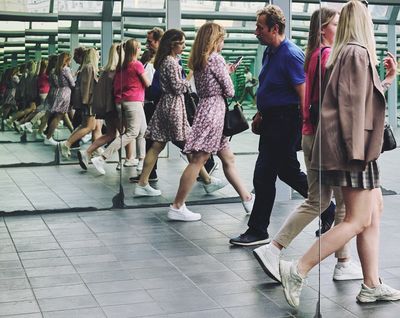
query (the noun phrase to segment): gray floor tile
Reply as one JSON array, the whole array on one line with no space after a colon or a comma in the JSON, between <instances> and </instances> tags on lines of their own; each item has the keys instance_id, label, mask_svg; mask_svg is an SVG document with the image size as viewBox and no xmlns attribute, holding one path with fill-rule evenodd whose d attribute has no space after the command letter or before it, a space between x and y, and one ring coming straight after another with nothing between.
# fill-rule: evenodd
<instances>
[{"instance_id":1,"label":"gray floor tile","mask_svg":"<svg viewBox=\"0 0 400 318\"><path fill-rule=\"evenodd\" d=\"M79 275L75 273L76 274L67 274L47 276L31 277L29 280L33 288L40 288L51 287L69 285L74 285L82 283L82 281Z\"/></svg>"},{"instance_id":2,"label":"gray floor tile","mask_svg":"<svg viewBox=\"0 0 400 318\"><path fill-rule=\"evenodd\" d=\"M14 302L0 303L0 311L1 315L6 316L16 315L23 314L36 313L40 312L39 308L36 302L37 301L31 300L33 301L18 301Z\"/></svg>"},{"instance_id":3,"label":"gray floor tile","mask_svg":"<svg viewBox=\"0 0 400 318\"><path fill-rule=\"evenodd\" d=\"M136 290L134 291L128 291L116 293L111 293L99 294L95 295L95 297L100 306L107 306L118 305L131 304L147 302L152 302L153 298L144 290Z\"/></svg>"},{"instance_id":4,"label":"gray floor tile","mask_svg":"<svg viewBox=\"0 0 400 318\"><path fill-rule=\"evenodd\" d=\"M87 286L94 295L108 293L110 293L128 291L142 290L143 288L140 283L136 280L126 280L124 281L114 281L98 283L88 283Z\"/></svg>"},{"instance_id":5,"label":"gray floor tile","mask_svg":"<svg viewBox=\"0 0 400 318\"><path fill-rule=\"evenodd\" d=\"M0 290L0 303L11 302L30 301L34 301L34 297L31 289L20 289L16 290ZM0 314L1 316L1 311Z\"/></svg>"},{"instance_id":6,"label":"gray floor tile","mask_svg":"<svg viewBox=\"0 0 400 318\"><path fill-rule=\"evenodd\" d=\"M42 311L46 312L47 311L52 311L63 310L74 309L87 308L96 307L97 303L91 295L82 295L78 296L72 296L57 298L51 298L39 299L38 302Z\"/></svg>"},{"instance_id":7,"label":"gray floor tile","mask_svg":"<svg viewBox=\"0 0 400 318\"><path fill-rule=\"evenodd\" d=\"M65 310L48 312L44 312L43 315L44 318L98 318L106 318L106 317L103 311L99 308L79 308L81 309L69 310Z\"/></svg>"},{"instance_id":8,"label":"gray floor tile","mask_svg":"<svg viewBox=\"0 0 400 318\"><path fill-rule=\"evenodd\" d=\"M162 309L157 303L153 302L149 302L145 303L141 303L125 305L107 306L102 307L106 314L108 318L126 318L139 317L159 315L165 313Z\"/></svg>"},{"instance_id":9,"label":"gray floor tile","mask_svg":"<svg viewBox=\"0 0 400 318\"><path fill-rule=\"evenodd\" d=\"M40 288L34 288L34 292L38 300L43 299L56 298L72 296L89 295L90 293L86 286L82 284L78 284L80 285L69 285L59 286Z\"/></svg>"}]
</instances>

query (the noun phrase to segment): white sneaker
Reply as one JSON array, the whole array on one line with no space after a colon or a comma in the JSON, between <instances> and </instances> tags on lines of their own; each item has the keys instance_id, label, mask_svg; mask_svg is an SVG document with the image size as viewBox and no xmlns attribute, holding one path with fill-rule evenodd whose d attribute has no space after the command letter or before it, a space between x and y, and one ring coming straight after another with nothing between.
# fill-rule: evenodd
<instances>
[{"instance_id":1,"label":"white sneaker","mask_svg":"<svg viewBox=\"0 0 400 318\"><path fill-rule=\"evenodd\" d=\"M26 122L28 123L25 123L21 125L20 126L20 127L22 131L26 131L30 133L33 133L33 126L30 122Z\"/></svg>"},{"instance_id":2,"label":"white sneaker","mask_svg":"<svg viewBox=\"0 0 400 318\"><path fill-rule=\"evenodd\" d=\"M123 166L126 167L130 167L137 166L139 162L139 160L135 158L131 158L133 159L125 159Z\"/></svg>"},{"instance_id":3,"label":"white sneaker","mask_svg":"<svg viewBox=\"0 0 400 318\"><path fill-rule=\"evenodd\" d=\"M361 289L359 293L356 297L359 302L366 303L378 301L391 301L400 300L400 291L393 288L387 285L381 283L381 284L374 288L370 288L365 285L366 284L361 284Z\"/></svg>"},{"instance_id":4,"label":"white sneaker","mask_svg":"<svg viewBox=\"0 0 400 318\"><path fill-rule=\"evenodd\" d=\"M350 261L350 262L343 263L335 265L333 276L333 280L337 281L350 280L356 280L363 279L363 275L361 266L358 264Z\"/></svg>"},{"instance_id":5,"label":"white sneaker","mask_svg":"<svg viewBox=\"0 0 400 318\"><path fill-rule=\"evenodd\" d=\"M62 141L64 142L59 142L58 144L60 148L61 153L64 158L69 158L71 155L70 148L66 145L66 141Z\"/></svg>"},{"instance_id":6,"label":"white sneaker","mask_svg":"<svg viewBox=\"0 0 400 318\"><path fill-rule=\"evenodd\" d=\"M105 164L105 160L100 156L96 157L93 157L91 160L92 163L96 169L100 174L105 175L105 168L104 170Z\"/></svg>"},{"instance_id":7,"label":"white sneaker","mask_svg":"<svg viewBox=\"0 0 400 318\"><path fill-rule=\"evenodd\" d=\"M83 143L87 143L91 141L92 139L92 133L89 133L87 134L83 137L81 139Z\"/></svg>"},{"instance_id":8,"label":"white sneaker","mask_svg":"<svg viewBox=\"0 0 400 318\"><path fill-rule=\"evenodd\" d=\"M104 153L104 149L101 147L97 148L94 152L93 150L92 155L93 157L100 156Z\"/></svg>"},{"instance_id":9,"label":"white sneaker","mask_svg":"<svg viewBox=\"0 0 400 318\"><path fill-rule=\"evenodd\" d=\"M274 254L271 250L271 244L267 244L253 250L253 254L261 266L264 271L269 277L278 282L281 282L281 278L279 270L279 262L280 258L279 255Z\"/></svg>"},{"instance_id":10,"label":"white sneaker","mask_svg":"<svg viewBox=\"0 0 400 318\"><path fill-rule=\"evenodd\" d=\"M184 205L179 209L175 209L171 204L168 213L168 217L170 220L183 221L197 221L201 219L201 214L192 212Z\"/></svg>"},{"instance_id":11,"label":"white sneaker","mask_svg":"<svg viewBox=\"0 0 400 318\"><path fill-rule=\"evenodd\" d=\"M121 164L119 161L116 167L116 170L119 171L121 170Z\"/></svg>"},{"instance_id":12,"label":"white sneaker","mask_svg":"<svg viewBox=\"0 0 400 318\"><path fill-rule=\"evenodd\" d=\"M144 160L139 160L137 166L137 171L139 171L139 172L143 170L143 168Z\"/></svg>"},{"instance_id":13,"label":"white sneaker","mask_svg":"<svg viewBox=\"0 0 400 318\"><path fill-rule=\"evenodd\" d=\"M137 196L159 196L161 195L161 191L157 189L152 188L150 185L151 184L144 185L146 186L140 186L138 183L135 188L134 193Z\"/></svg>"},{"instance_id":14,"label":"white sneaker","mask_svg":"<svg viewBox=\"0 0 400 318\"><path fill-rule=\"evenodd\" d=\"M47 137L45 138L44 139L44 144L46 145L57 146L58 142L56 141L51 137L48 139Z\"/></svg>"},{"instance_id":15,"label":"white sneaker","mask_svg":"<svg viewBox=\"0 0 400 318\"><path fill-rule=\"evenodd\" d=\"M79 150L77 153L78 158L79 162L80 165L82 169L87 170L89 162L88 153L85 151Z\"/></svg>"},{"instance_id":16,"label":"white sneaker","mask_svg":"<svg viewBox=\"0 0 400 318\"><path fill-rule=\"evenodd\" d=\"M221 179L214 177L210 176L211 182L208 184L203 184L203 186L205 190L207 193L211 193L223 188L224 187L228 184L228 181L225 179Z\"/></svg>"},{"instance_id":17,"label":"white sneaker","mask_svg":"<svg viewBox=\"0 0 400 318\"><path fill-rule=\"evenodd\" d=\"M299 306L300 295L304 283L304 279L298 274L297 267L297 262L291 262L280 260L279 265L281 280L283 286L285 297L289 305L295 308Z\"/></svg>"},{"instance_id":18,"label":"white sneaker","mask_svg":"<svg viewBox=\"0 0 400 318\"><path fill-rule=\"evenodd\" d=\"M255 198L255 194L253 193L251 193L251 199L247 201L242 201L242 204L247 214L250 214L252 211L254 204Z\"/></svg>"}]
</instances>

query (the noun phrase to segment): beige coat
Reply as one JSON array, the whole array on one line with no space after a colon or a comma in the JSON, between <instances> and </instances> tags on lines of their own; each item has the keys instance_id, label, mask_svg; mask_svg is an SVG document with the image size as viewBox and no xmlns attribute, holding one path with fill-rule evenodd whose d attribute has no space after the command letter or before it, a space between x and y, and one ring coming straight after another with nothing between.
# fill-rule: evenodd
<instances>
[{"instance_id":1,"label":"beige coat","mask_svg":"<svg viewBox=\"0 0 400 318\"><path fill-rule=\"evenodd\" d=\"M318 127L312 153L312 168L323 170L363 171L367 163L376 160L381 153L385 115L385 99L381 83L375 67L372 62L366 48L357 43L350 43L342 49L334 66L327 71L328 79L322 103L320 123Z\"/></svg>"},{"instance_id":2,"label":"beige coat","mask_svg":"<svg viewBox=\"0 0 400 318\"><path fill-rule=\"evenodd\" d=\"M93 103L93 94L94 88L98 80L97 73L96 75L93 66L89 64L82 66L80 77L80 86L81 102L83 105L87 105L91 106Z\"/></svg>"}]
</instances>

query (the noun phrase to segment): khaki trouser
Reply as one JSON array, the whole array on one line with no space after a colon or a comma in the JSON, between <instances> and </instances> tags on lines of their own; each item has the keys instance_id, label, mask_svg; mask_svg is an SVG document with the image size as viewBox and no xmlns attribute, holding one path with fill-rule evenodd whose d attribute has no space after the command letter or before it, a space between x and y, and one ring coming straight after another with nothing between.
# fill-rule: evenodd
<instances>
[{"instance_id":1,"label":"khaki trouser","mask_svg":"<svg viewBox=\"0 0 400 318\"><path fill-rule=\"evenodd\" d=\"M315 135L302 135L302 147L304 154L304 158L307 170L308 190L308 197L296 210L291 213L274 238L274 240L284 247L286 248L297 235L310 223L317 217L320 215L321 211L325 211L330 204L332 193L334 193L336 202L335 223L336 224L340 223L344 218L345 214L345 207L341 191L339 187L333 187L325 185L319 183L319 171L309 169L311 163L309 160L312 146ZM350 253L349 242L340 249L336 251L335 256L337 258L346 258L350 257ZM323 245L323 238L321 243Z\"/></svg>"},{"instance_id":2,"label":"khaki trouser","mask_svg":"<svg viewBox=\"0 0 400 318\"><path fill-rule=\"evenodd\" d=\"M133 155L136 156L136 141L138 142L139 154L139 158L144 158L146 150L145 149L145 142L144 135L147 127L146 122L145 115L143 107L143 102L122 102L122 105L117 103L116 107L121 120L123 115L126 122L126 126L125 133L119 138L115 138L113 142L107 147L105 151L102 155L106 159L112 156L113 153L133 141Z\"/></svg>"}]
</instances>

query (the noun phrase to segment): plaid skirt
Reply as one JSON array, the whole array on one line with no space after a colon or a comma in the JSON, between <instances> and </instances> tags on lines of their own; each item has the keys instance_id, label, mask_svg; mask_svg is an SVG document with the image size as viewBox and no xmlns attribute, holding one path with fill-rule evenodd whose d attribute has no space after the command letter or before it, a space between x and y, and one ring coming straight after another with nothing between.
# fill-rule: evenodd
<instances>
[{"instance_id":1,"label":"plaid skirt","mask_svg":"<svg viewBox=\"0 0 400 318\"><path fill-rule=\"evenodd\" d=\"M330 171L321 171L321 180L323 184L331 186L349 187L353 188L368 189L372 189L380 187L379 173L379 169L376 161L368 162L366 169L363 171L340 171L336 170Z\"/></svg>"}]
</instances>

